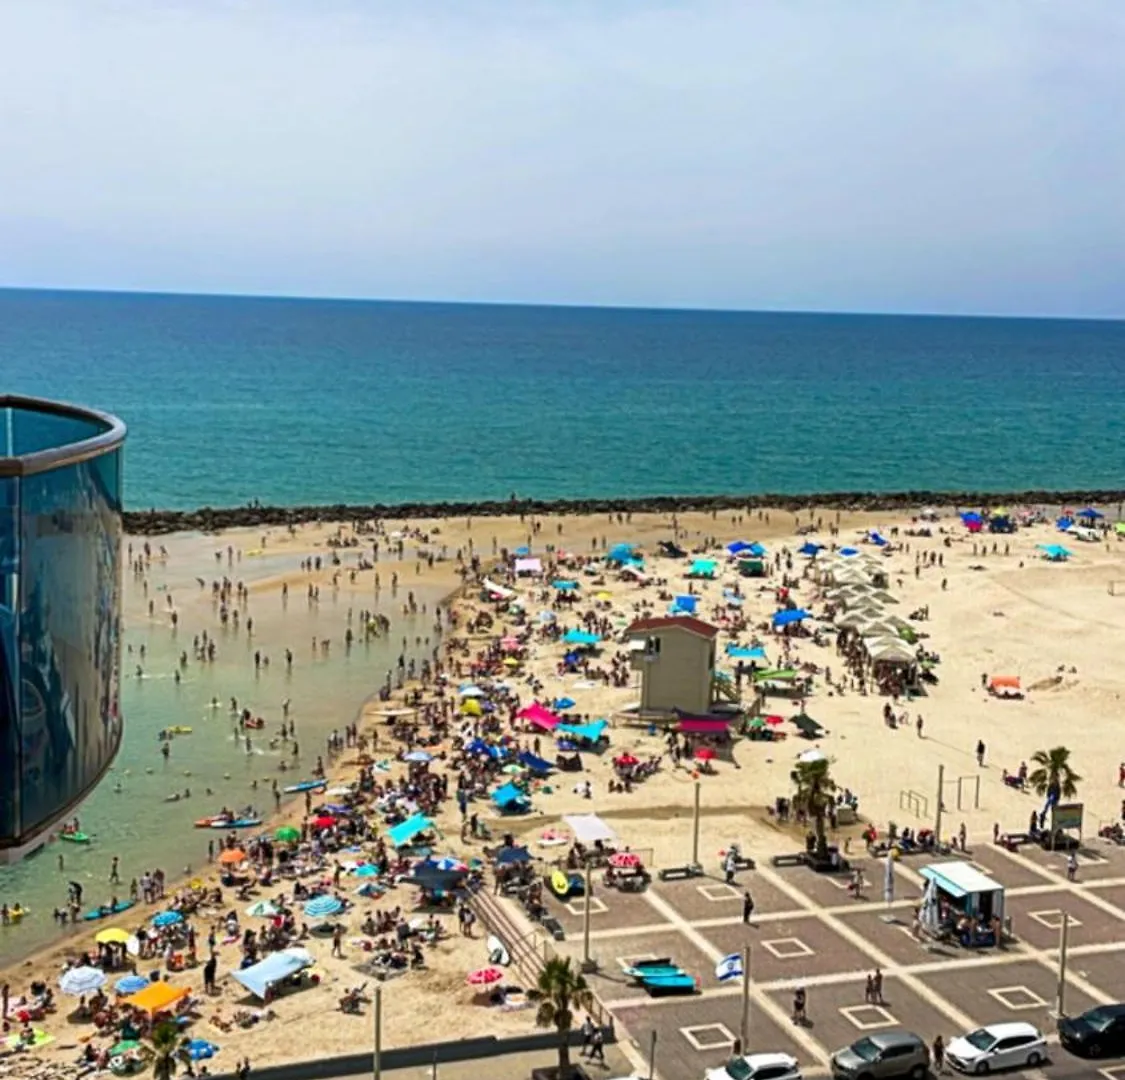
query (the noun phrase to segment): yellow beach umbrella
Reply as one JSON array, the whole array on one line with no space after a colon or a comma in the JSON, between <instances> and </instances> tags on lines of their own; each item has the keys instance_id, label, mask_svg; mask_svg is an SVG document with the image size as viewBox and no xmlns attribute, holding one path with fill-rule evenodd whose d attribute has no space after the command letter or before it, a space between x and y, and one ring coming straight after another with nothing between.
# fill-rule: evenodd
<instances>
[{"instance_id":1,"label":"yellow beach umbrella","mask_svg":"<svg viewBox=\"0 0 1125 1080\"><path fill-rule=\"evenodd\" d=\"M95 939L98 944L123 944L127 942L131 935L126 931L120 928L108 928L98 933Z\"/></svg>"},{"instance_id":2,"label":"yellow beach umbrella","mask_svg":"<svg viewBox=\"0 0 1125 1080\"><path fill-rule=\"evenodd\" d=\"M609 602L612 600L612 595L605 591L600 591L594 596L598 601Z\"/></svg>"},{"instance_id":3,"label":"yellow beach umbrella","mask_svg":"<svg viewBox=\"0 0 1125 1080\"><path fill-rule=\"evenodd\" d=\"M479 701L471 698L463 701L460 708L461 713L467 715L478 716L482 716L482 710Z\"/></svg>"},{"instance_id":4,"label":"yellow beach umbrella","mask_svg":"<svg viewBox=\"0 0 1125 1080\"><path fill-rule=\"evenodd\" d=\"M521 661L514 657L508 657L503 660L503 665L510 667L516 667L520 666Z\"/></svg>"}]
</instances>

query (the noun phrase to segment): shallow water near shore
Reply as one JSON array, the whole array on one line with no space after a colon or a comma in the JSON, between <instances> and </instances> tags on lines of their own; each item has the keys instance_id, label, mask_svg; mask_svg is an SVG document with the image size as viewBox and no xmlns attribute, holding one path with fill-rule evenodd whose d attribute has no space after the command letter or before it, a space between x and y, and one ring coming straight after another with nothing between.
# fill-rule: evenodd
<instances>
[{"instance_id":1,"label":"shallow water near shore","mask_svg":"<svg viewBox=\"0 0 1125 1080\"><path fill-rule=\"evenodd\" d=\"M23 862L0 870L0 895L8 905L17 901L33 913L18 925L0 928L0 964L9 963L62 936L51 911L65 903L68 881L83 884L83 911L129 894L129 883L147 869L162 868L170 879L206 864L208 839L218 841L222 833L193 827L193 822L226 806L236 810L252 805L265 817L275 812L271 780L284 787L310 775L329 733L354 720L364 701L376 692L402 652L421 658L434 646L434 611L448 589L410 583L404 563L385 566L384 580L397 568L405 582L394 597L387 586L376 601L370 581L350 586L343 572L338 590L322 583L319 604L309 606L304 585L293 583L283 605L279 586L256 591L255 585L298 570L302 550L244 558L230 566L213 558L223 539L176 535L167 539L169 558L150 565L147 598L142 583L127 572L124 581L124 637L121 698L125 722L123 746L111 771L77 813L83 830L94 838L89 846L56 841ZM250 586L249 614L255 619L252 638L244 628L222 630L211 600L210 581L223 573ZM366 642L359 640L359 612L379 609L391 619L391 635ZM267 723L265 730L249 731L251 750L248 754L229 708L231 696ZM301 756L295 764L290 745L268 746L282 723L282 702L288 698ZM214 663L192 660L192 638L206 629L218 645ZM167 726L191 726L192 734L174 737L167 762L161 757L158 733ZM343 640L350 607L357 640L348 651ZM111 859L120 856L120 886L108 883ZM403 615L401 606L413 588L419 614ZM332 640L328 656L312 649L312 637ZM177 629L171 626L166 597L171 597L180 618ZM190 658L178 685L174 675L184 649ZM254 651L270 657L269 666L254 670ZM285 647L294 652L293 672L286 672ZM190 797L166 802L169 795L190 791ZM154 600L154 616L148 616L148 598Z\"/></svg>"}]
</instances>

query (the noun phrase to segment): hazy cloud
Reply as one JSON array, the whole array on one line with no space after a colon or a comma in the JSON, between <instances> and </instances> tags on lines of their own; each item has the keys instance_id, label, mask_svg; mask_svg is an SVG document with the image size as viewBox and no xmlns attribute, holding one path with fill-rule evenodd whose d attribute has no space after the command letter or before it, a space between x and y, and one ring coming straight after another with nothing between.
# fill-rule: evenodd
<instances>
[{"instance_id":1,"label":"hazy cloud","mask_svg":"<svg viewBox=\"0 0 1125 1080\"><path fill-rule=\"evenodd\" d=\"M0 283L11 284L461 299L833 309L1125 314L1125 5L1119 0L981 0L977 2L762 0L666 3L625 0L413 0L226 0L11 0L0 7Z\"/></svg>"}]
</instances>

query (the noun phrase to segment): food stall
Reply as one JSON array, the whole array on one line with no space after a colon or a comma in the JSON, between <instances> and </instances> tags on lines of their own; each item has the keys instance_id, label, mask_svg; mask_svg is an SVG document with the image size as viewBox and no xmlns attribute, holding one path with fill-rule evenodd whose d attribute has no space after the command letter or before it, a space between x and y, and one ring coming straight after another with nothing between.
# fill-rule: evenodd
<instances>
[{"instance_id":1,"label":"food stall","mask_svg":"<svg viewBox=\"0 0 1125 1080\"><path fill-rule=\"evenodd\" d=\"M1004 917L1004 886L965 861L951 861L930 864L920 869L920 873L927 883L918 917L924 930L934 936L951 938L967 948L996 947L1000 942Z\"/></svg>"}]
</instances>

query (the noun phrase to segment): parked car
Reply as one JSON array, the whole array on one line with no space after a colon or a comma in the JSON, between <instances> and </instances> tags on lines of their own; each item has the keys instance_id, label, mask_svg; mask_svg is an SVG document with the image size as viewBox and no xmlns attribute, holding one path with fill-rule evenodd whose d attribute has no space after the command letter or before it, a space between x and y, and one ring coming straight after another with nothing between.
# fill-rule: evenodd
<instances>
[{"instance_id":1,"label":"parked car","mask_svg":"<svg viewBox=\"0 0 1125 1080\"><path fill-rule=\"evenodd\" d=\"M895 1077L908 1076L913 1080L924 1080L928 1072L929 1052L925 1042L915 1033L899 1029L873 1033L838 1051L831 1056L832 1076L846 1080L882 1080Z\"/></svg>"},{"instance_id":2,"label":"parked car","mask_svg":"<svg viewBox=\"0 0 1125 1080\"><path fill-rule=\"evenodd\" d=\"M945 1060L953 1067L961 1071L982 1075L994 1070L1021 1067L1036 1067L1048 1057L1045 1037L1034 1025L1023 1022L1003 1022L984 1026L951 1041L946 1048Z\"/></svg>"},{"instance_id":3,"label":"parked car","mask_svg":"<svg viewBox=\"0 0 1125 1080\"><path fill-rule=\"evenodd\" d=\"M1098 1006L1077 1016L1060 1018L1056 1024L1062 1046L1069 1051L1086 1056L1094 1057L1119 1054L1125 1052L1125 1002Z\"/></svg>"},{"instance_id":4,"label":"parked car","mask_svg":"<svg viewBox=\"0 0 1125 1080\"><path fill-rule=\"evenodd\" d=\"M797 1060L790 1055L783 1053L765 1052L733 1057L722 1066L706 1070L704 1080L803 1080Z\"/></svg>"}]
</instances>

